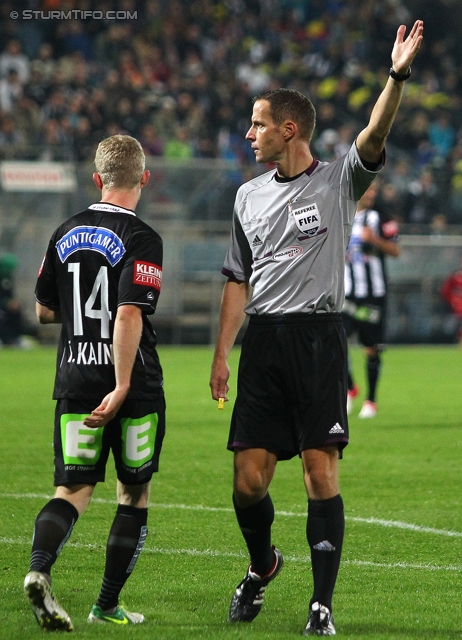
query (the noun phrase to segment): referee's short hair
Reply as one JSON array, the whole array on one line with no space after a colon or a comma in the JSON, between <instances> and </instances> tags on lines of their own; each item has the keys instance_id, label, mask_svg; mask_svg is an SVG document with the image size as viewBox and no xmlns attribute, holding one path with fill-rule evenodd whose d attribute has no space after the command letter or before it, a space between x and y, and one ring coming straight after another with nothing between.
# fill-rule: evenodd
<instances>
[{"instance_id":1,"label":"referee's short hair","mask_svg":"<svg viewBox=\"0 0 462 640\"><path fill-rule=\"evenodd\" d=\"M95 156L95 163L96 171L100 176L104 187L111 189L131 189L140 183L145 167L145 155L140 143L134 138L130 136L118 134L104 139L99 143Z\"/></svg>"},{"instance_id":2,"label":"referee's short hair","mask_svg":"<svg viewBox=\"0 0 462 640\"><path fill-rule=\"evenodd\" d=\"M269 102L271 116L276 125L280 125L287 120L292 120L297 124L301 137L309 141L312 137L316 121L316 111L310 99L300 92L295 90L283 88L278 88L260 94L253 98L254 103L258 100L265 100Z\"/></svg>"}]
</instances>

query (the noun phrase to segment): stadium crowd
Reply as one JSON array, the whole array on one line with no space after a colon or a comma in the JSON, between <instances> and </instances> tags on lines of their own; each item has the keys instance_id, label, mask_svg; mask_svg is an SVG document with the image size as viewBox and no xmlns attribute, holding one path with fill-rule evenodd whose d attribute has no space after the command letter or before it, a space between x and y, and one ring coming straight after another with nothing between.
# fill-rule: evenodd
<instances>
[{"instance_id":1,"label":"stadium crowd","mask_svg":"<svg viewBox=\"0 0 462 640\"><path fill-rule=\"evenodd\" d=\"M462 224L462 70L459 40L462 33L462 16L454 9L458 0L430 0L426 2L391 0L375 3L368 0L170 0L116 0L84 1L47 0L1 3L0 31L3 48L0 53L0 158L86 161L92 157L97 144L103 137L122 131L139 138L147 155L171 158L219 158L236 160L243 166L254 165L254 157L245 138L255 93L282 86L299 89L314 101L318 115L313 148L320 159L329 160L345 152L369 116L368 110L384 84L390 67L389 46L399 24L411 25L417 16L425 21L426 45L406 88L405 97L390 138L388 165L383 175L378 205L411 227L425 225L434 233L446 232L448 224ZM95 18L78 19L84 12L98 11ZM60 19L50 19L50 11L60 11ZM103 18L116 10L121 19ZM72 19L65 18L69 11L76 9Z\"/></svg>"}]
</instances>

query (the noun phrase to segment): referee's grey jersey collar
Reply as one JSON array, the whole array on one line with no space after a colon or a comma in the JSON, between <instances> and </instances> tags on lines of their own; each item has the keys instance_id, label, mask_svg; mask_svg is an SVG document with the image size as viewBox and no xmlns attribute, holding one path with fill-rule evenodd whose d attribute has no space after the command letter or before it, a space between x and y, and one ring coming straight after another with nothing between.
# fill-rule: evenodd
<instances>
[{"instance_id":1,"label":"referee's grey jersey collar","mask_svg":"<svg viewBox=\"0 0 462 640\"><path fill-rule=\"evenodd\" d=\"M114 213L123 213L135 216L136 218L136 215L134 211L121 207L114 205L110 203L104 203L101 202L90 205L88 208L90 210L96 210Z\"/></svg>"},{"instance_id":2,"label":"referee's grey jersey collar","mask_svg":"<svg viewBox=\"0 0 462 640\"><path fill-rule=\"evenodd\" d=\"M319 160L313 159L311 165L304 171L300 173L293 177L285 178L278 176L277 170L274 175L274 178L277 183L286 183L291 182L297 179L303 175L309 176L312 174L319 164Z\"/></svg>"}]
</instances>

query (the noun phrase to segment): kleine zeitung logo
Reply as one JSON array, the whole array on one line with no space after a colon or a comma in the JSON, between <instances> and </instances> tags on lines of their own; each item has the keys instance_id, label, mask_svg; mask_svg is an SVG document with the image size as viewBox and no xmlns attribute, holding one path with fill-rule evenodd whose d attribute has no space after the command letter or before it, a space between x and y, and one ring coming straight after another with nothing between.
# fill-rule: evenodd
<instances>
[{"instance_id":1,"label":"kleine zeitung logo","mask_svg":"<svg viewBox=\"0 0 462 640\"><path fill-rule=\"evenodd\" d=\"M134 266L134 283L153 287L160 291L162 280L162 268L157 265L156 264L142 261L135 261Z\"/></svg>"}]
</instances>

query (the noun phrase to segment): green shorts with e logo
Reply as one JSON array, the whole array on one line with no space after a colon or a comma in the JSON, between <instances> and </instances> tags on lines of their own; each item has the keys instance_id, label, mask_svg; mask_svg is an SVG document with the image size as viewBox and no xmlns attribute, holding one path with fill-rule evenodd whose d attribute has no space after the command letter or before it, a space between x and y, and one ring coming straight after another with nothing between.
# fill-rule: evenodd
<instances>
[{"instance_id":1,"label":"green shorts with e logo","mask_svg":"<svg viewBox=\"0 0 462 640\"><path fill-rule=\"evenodd\" d=\"M92 428L84 426L84 420L94 407L95 403L69 400L58 400L56 409L54 446L55 450L55 484L79 483L92 484L104 480L109 451L113 453L118 479L126 484L139 484L149 480L153 472L158 471L158 461L165 429L165 404L162 397L161 401L152 402L136 401L125 402L117 416L104 427ZM89 409L82 411L84 403ZM75 411L78 405L79 411Z\"/></svg>"}]
</instances>

